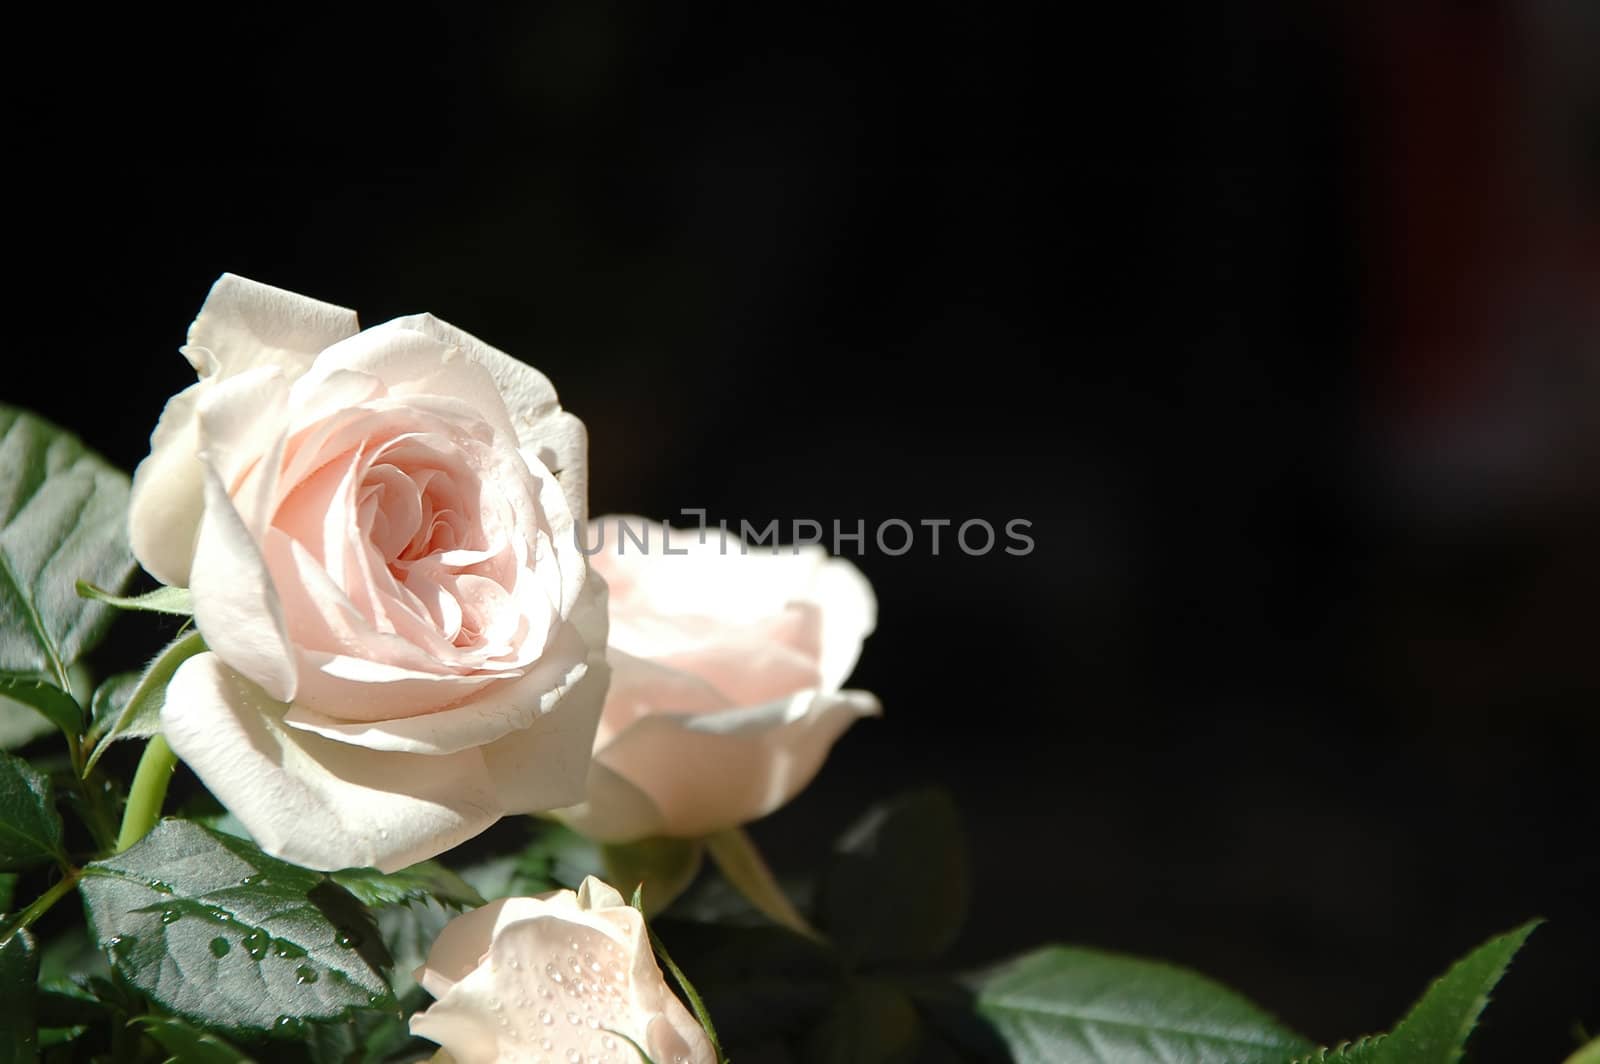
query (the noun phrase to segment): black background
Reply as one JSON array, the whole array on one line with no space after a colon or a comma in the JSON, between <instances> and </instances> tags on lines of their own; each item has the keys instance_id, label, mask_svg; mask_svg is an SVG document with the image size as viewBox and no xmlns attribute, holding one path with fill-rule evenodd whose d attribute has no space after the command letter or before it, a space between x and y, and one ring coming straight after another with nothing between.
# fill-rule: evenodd
<instances>
[{"instance_id":1,"label":"black background","mask_svg":"<svg viewBox=\"0 0 1600 1064\"><path fill-rule=\"evenodd\" d=\"M210 282L225 269L358 309L366 323L427 309L543 369L591 431L592 510L669 518L688 506L731 521L1031 520L1031 556L864 552L881 613L853 683L879 693L886 715L848 732L811 790L753 830L781 872L804 870L864 805L912 784L943 783L958 796L979 868L973 916L954 960L977 964L1052 939L1166 957L1222 978L1320 1041L1387 1027L1450 958L1535 914L1548 918L1505 983L1477 1043L1480 1060L1558 1060L1580 1020L1596 1031L1600 690L1595 599L1600 587L1600 341L1595 82L1579 57L1600 47L1583 5L1498 5L1275 5L1097 6L1045 13L951 5L823 11L565 3L493 13L443 9L344 15L250 6L171 24L135 12L65 15L12 37L10 246L9 400L40 409L131 470L165 399L192 378L176 349Z\"/></svg>"}]
</instances>

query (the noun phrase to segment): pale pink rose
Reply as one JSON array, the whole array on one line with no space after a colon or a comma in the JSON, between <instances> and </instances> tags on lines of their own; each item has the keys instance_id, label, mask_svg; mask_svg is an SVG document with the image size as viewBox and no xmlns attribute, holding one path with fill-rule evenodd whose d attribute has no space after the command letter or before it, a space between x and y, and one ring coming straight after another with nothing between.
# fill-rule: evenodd
<instances>
[{"instance_id":1,"label":"pale pink rose","mask_svg":"<svg viewBox=\"0 0 1600 1064\"><path fill-rule=\"evenodd\" d=\"M438 1001L410 1019L411 1033L438 1043L456 1064L507 1064L540 1060L553 1064L638 1061L638 1054L619 1035L632 1040L658 1064L716 1064L709 1037L666 985L652 953L642 917L613 888L590 876L579 887L528 898L505 898L458 917L445 926L415 978Z\"/></svg>"},{"instance_id":2,"label":"pale pink rose","mask_svg":"<svg viewBox=\"0 0 1600 1064\"><path fill-rule=\"evenodd\" d=\"M848 561L830 557L818 546L750 548L730 533L673 529L635 517L604 517L591 522L585 534L592 568L606 578L610 597L610 632L607 656L613 675L597 735L587 802L559 815L598 840L623 841L649 836L700 837L759 818L789 801L815 776L836 739L858 718L879 713L879 702L868 692L842 689L875 622L876 602L866 578Z\"/></svg>"},{"instance_id":3,"label":"pale pink rose","mask_svg":"<svg viewBox=\"0 0 1600 1064\"><path fill-rule=\"evenodd\" d=\"M605 679L603 583L590 579L573 530L584 518L586 445L582 424L561 409L548 379L529 367L429 315L402 318L359 332L354 313L231 275L221 277L191 327L185 353L202 379L169 403L135 478L129 528L137 557L157 578L190 586L197 625L210 650L183 663L167 693L161 727L173 747L269 853L315 868L373 865L389 871L442 852L506 815L567 805L581 795Z\"/></svg>"}]
</instances>

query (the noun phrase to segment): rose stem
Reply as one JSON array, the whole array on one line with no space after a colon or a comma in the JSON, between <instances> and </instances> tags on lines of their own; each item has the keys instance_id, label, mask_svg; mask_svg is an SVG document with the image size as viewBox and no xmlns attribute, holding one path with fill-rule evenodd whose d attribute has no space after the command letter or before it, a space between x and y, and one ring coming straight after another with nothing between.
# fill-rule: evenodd
<instances>
[{"instance_id":1,"label":"rose stem","mask_svg":"<svg viewBox=\"0 0 1600 1064\"><path fill-rule=\"evenodd\" d=\"M130 790L116 846L116 852L122 852L144 837L159 819L169 782L177 762L176 756L163 736L157 734L150 739L138 765Z\"/></svg>"},{"instance_id":2,"label":"rose stem","mask_svg":"<svg viewBox=\"0 0 1600 1064\"><path fill-rule=\"evenodd\" d=\"M820 937L783 892L770 869L745 831L736 827L708 836L705 841L709 854L727 881L758 910L779 924L808 937Z\"/></svg>"},{"instance_id":3,"label":"rose stem","mask_svg":"<svg viewBox=\"0 0 1600 1064\"><path fill-rule=\"evenodd\" d=\"M74 888L82 873L78 868L67 867L63 877L37 898L19 915L8 921L0 935L0 941L5 940L18 931L28 927L46 912L57 902Z\"/></svg>"}]
</instances>

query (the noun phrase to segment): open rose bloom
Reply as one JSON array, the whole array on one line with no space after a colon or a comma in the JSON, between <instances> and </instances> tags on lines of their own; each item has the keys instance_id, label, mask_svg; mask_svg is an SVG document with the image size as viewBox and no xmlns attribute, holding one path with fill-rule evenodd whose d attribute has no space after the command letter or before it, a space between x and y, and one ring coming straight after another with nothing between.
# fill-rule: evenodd
<instances>
[{"instance_id":1,"label":"open rose bloom","mask_svg":"<svg viewBox=\"0 0 1600 1064\"><path fill-rule=\"evenodd\" d=\"M543 1061L549 1064L634 1064L640 1057L622 1036L644 1049L657 1064L715 1064L715 1054L706 1033L666 985L652 953L643 918L613 888L590 876L577 889L497 901L451 920L435 941L416 978L438 1001L409 1021L412 1033L445 1046L438 1059L464 1064Z\"/></svg>"},{"instance_id":2,"label":"open rose bloom","mask_svg":"<svg viewBox=\"0 0 1600 1064\"><path fill-rule=\"evenodd\" d=\"M723 532L673 529L635 517L596 518L585 533L592 568L605 577L610 590L610 686L598 732L587 803L560 814L579 830L601 840L626 841L648 836L703 837L756 819L787 803L815 776L838 737L856 720L879 712L878 700L866 691L842 689L875 623L876 602L868 582L850 562L830 557L819 547L753 547Z\"/></svg>"},{"instance_id":3,"label":"open rose bloom","mask_svg":"<svg viewBox=\"0 0 1600 1064\"><path fill-rule=\"evenodd\" d=\"M605 682L603 585L588 576L573 530L585 518L585 437L581 422L561 410L550 382L531 368L429 315L400 318L361 332L353 312L231 275L214 286L183 348L201 380L170 401L135 478L129 529L138 560L161 581L191 588L197 626L210 650L183 663L167 692L161 727L173 747L268 852L314 869L369 865L389 870L441 853L506 815L567 805L581 798Z\"/></svg>"}]
</instances>

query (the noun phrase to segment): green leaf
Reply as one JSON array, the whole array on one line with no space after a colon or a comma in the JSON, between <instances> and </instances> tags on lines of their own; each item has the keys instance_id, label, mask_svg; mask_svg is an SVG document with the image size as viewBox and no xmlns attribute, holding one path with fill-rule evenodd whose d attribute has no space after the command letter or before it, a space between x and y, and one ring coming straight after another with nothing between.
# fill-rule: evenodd
<instances>
[{"instance_id":1,"label":"green leaf","mask_svg":"<svg viewBox=\"0 0 1600 1064\"><path fill-rule=\"evenodd\" d=\"M485 904L485 899L458 875L436 861L427 860L393 873L386 874L374 868L351 868L330 873L328 877L343 887L364 904L375 908L404 904L431 898L456 908L475 907Z\"/></svg>"},{"instance_id":2,"label":"green leaf","mask_svg":"<svg viewBox=\"0 0 1600 1064\"><path fill-rule=\"evenodd\" d=\"M1600 1064L1600 1039L1596 1039L1578 1050L1567 1060L1565 1064Z\"/></svg>"},{"instance_id":3,"label":"green leaf","mask_svg":"<svg viewBox=\"0 0 1600 1064\"><path fill-rule=\"evenodd\" d=\"M35 416L0 404L0 672L47 673L67 688L66 669L101 638L115 613L108 605L79 597L74 588L80 578L105 587L120 588L135 567L127 540L126 517L130 486L127 476L84 447L78 439Z\"/></svg>"},{"instance_id":4,"label":"green leaf","mask_svg":"<svg viewBox=\"0 0 1600 1064\"><path fill-rule=\"evenodd\" d=\"M37 1060L38 1042L35 1003L35 983L38 967L38 958L33 937L25 930L13 934L0 945L0 1064L17 1064Z\"/></svg>"},{"instance_id":5,"label":"green leaf","mask_svg":"<svg viewBox=\"0 0 1600 1064\"><path fill-rule=\"evenodd\" d=\"M394 959L392 982L397 995L408 993L416 986L413 974L424 962L434 942L447 924L458 914L430 899L408 905L382 908L375 914L384 946Z\"/></svg>"},{"instance_id":6,"label":"green leaf","mask_svg":"<svg viewBox=\"0 0 1600 1064\"><path fill-rule=\"evenodd\" d=\"M305 1034L305 1047L311 1064L380 1064L397 1058L407 1061L426 1061L438 1050L436 1044L410 1035L406 1017L425 1007L432 999L425 991L414 985L401 999L399 1013L362 1010L354 1013L344 1022L311 1025Z\"/></svg>"},{"instance_id":7,"label":"green leaf","mask_svg":"<svg viewBox=\"0 0 1600 1064\"><path fill-rule=\"evenodd\" d=\"M83 580L76 582L76 591L79 596L101 602L118 609L161 613L170 615L193 616L191 591L187 588L164 586L138 596L122 596L112 593Z\"/></svg>"},{"instance_id":8,"label":"green leaf","mask_svg":"<svg viewBox=\"0 0 1600 1064\"><path fill-rule=\"evenodd\" d=\"M647 904L644 914L652 917L668 907L691 883L702 866L704 847L699 840L667 838L647 838L624 844L605 844L600 847L606 881L624 888L629 885L644 886L643 896Z\"/></svg>"},{"instance_id":9,"label":"green leaf","mask_svg":"<svg viewBox=\"0 0 1600 1064\"><path fill-rule=\"evenodd\" d=\"M1489 940L1467 955L1433 983L1379 1047L1374 1064L1453 1064L1462 1058L1466 1044L1494 986L1498 983L1516 953L1541 921L1535 920Z\"/></svg>"},{"instance_id":10,"label":"green leaf","mask_svg":"<svg viewBox=\"0 0 1600 1064\"><path fill-rule=\"evenodd\" d=\"M1306 1040L1289 1031L1238 994L1196 973L1166 964L1081 948L1053 946L1029 953L979 977L977 1008L1013 1053L1016 1064L1097 1064L1102 1061L1137 1064L1182 1060L1188 1064L1278 1064L1312 1048Z\"/></svg>"},{"instance_id":11,"label":"green leaf","mask_svg":"<svg viewBox=\"0 0 1600 1064\"><path fill-rule=\"evenodd\" d=\"M55 726L65 735L74 739L82 732L84 723L83 711L71 694L50 683L30 677L0 674L0 695L30 707Z\"/></svg>"},{"instance_id":12,"label":"green leaf","mask_svg":"<svg viewBox=\"0 0 1600 1064\"><path fill-rule=\"evenodd\" d=\"M17 750L48 734L53 733L58 729L31 707L0 695L0 750Z\"/></svg>"},{"instance_id":13,"label":"green leaf","mask_svg":"<svg viewBox=\"0 0 1600 1064\"><path fill-rule=\"evenodd\" d=\"M536 835L518 857L504 886L504 893L493 893L481 884L474 883L488 897L535 894L558 889L575 889L587 875L603 876L603 862L597 844L562 824L551 821L538 821Z\"/></svg>"},{"instance_id":14,"label":"green leaf","mask_svg":"<svg viewBox=\"0 0 1600 1064\"><path fill-rule=\"evenodd\" d=\"M1343 1042L1334 1047L1323 1047L1308 1055L1296 1057L1293 1064L1377 1064L1382 1044L1386 1036L1379 1034L1362 1038L1354 1042Z\"/></svg>"},{"instance_id":15,"label":"green leaf","mask_svg":"<svg viewBox=\"0 0 1600 1064\"><path fill-rule=\"evenodd\" d=\"M62 825L54 806L49 780L24 761L9 754L0 754L0 871L19 871L53 860L65 861L61 843Z\"/></svg>"},{"instance_id":16,"label":"green leaf","mask_svg":"<svg viewBox=\"0 0 1600 1064\"><path fill-rule=\"evenodd\" d=\"M668 918L656 922L658 935L673 942L673 957L694 974L695 984L710 1015L716 1018L717 1030L738 1061L746 1048L766 1042L795 1039L800 1042L822 1020L839 996L845 976L840 957L824 943L771 923L743 927Z\"/></svg>"},{"instance_id":17,"label":"green leaf","mask_svg":"<svg viewBox=\"0 0 1600 1064\"><path fill-rule=\"evenodd\" d=\"M681 990L694 1016L707 1035L719 1064L727 1064L727 1055L723 1050L715 1027L698 991L671 957L657 933L644 918L645 907L642 901L642 885L634 889L631 904L639 913L652 948L662 965L670 974Z\"/></svg>"},{"instance_id":18,"label":"green leaf","mask_svg":"<svg viewBox=\"0 0 1600 1064\"><path fill-rule=\"evenodd\" d=\"M822 1022L814 1029L808 1043L807 1059L824 1060L841 1064L892 1064L916 1060L922 1035L920 1021L911 1000L895 988L873 980L850 979Z\"/></svg>"},{"instance_id":19,"label":"green leaf","mask_svg":"<svg viewBox=\"0 0 1600 1064\"><path fill-rule=\"evenodd\" d=\"M171 1054L165 1064L250 1064L251 1058L218 1036L198 1029L177 1018L157 1016L144 1016L134 1020L149 1036Z\"/></svg>"},{"instance_id":20,"label":"green leaf","mask_svg":"<svg viewBox=\"0 0 1600 1064\"><path fill-rule=\"evenodd\" d=\"M834 859L822 878L818 904L818 922L846 955L866 962L928 961L938 956L953 942L965 918L969 897L967 857L960 817L951 798L941 790L924 790L903 795L870 811L838 841Z\"/></svg>"},{"instance_id":21,"label":"green leaf","mask_svg":"<svg viewBox=\"0 0 1600 1064\"><path fill-rule=\"evenodd\" d=\"M85 773L92 770L108 747L117 740L148 737L157 734L167 688L177 669L184 661L207 648L198 631L191 631L179 636L158 654L134 683L129 683L126 674L111 678L100 689L110 688L103 699L98 689L94 698L95 739L92 751L86 760Z\"/></svg>"},{"instance_id":22,"label":"green leaf","mask_svg":"<svg viewBox=\"0 0 1600 1064\"><path fill-rule=\"evenodd\" d=\"M265 855L249 842L186 821L167 819L127 851L87 866L80 884L94 934L120 975L162 1007L188 1020L224 1031L270 1032L282 1036L298 1036L301 1021L341 1018L352 1009L395 1006L381 970L390 963L369 913L346 890L324 876Z\"/></svg>"},{"instance_id":23,"label":"green leaf","mask_svg":"<svg viewBox=\"0 0 1600 1064\"><path fill-rule=\"evenodd\" d=\"M80 991L72 993L44 988L42 984L37 993L37 1015L39 1028L62 1028L89 1025L105 1021L111 1014L106 1004Z\"/></svg>"}]
</instances>

